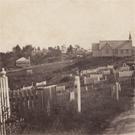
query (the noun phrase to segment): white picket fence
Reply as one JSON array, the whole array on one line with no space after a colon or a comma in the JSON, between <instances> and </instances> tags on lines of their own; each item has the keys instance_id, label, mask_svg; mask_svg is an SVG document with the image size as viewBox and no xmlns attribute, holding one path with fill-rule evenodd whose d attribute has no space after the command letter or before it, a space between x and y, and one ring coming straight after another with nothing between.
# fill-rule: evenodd
<instances>
[{"instance_id":1,"label":"white picket fence","mask_svg":"<svg viewBox=\"0 0 135 135\"><path fill-rule=\"evenodd\" d=\"M90 78L93 79L97 79L95 80L99 81L103 78L103 74L90 74Z\"/></svg>"},{"instance_id":2,"label":"white picket fence","mask_svg":"<svg viewBox=\"0 0 135 135\"><path fill-rule=\"evenodd\" d=\"M119 73L119 77L131 77L133 73L133 71L122 71L124 72L120 71Z\"/></svg>"},{"instance_id":3,"label":"white picket fence","mask_svg":"<svg viewBox=\"0 0 135 135\"><path fill-rule=\"evenodd\" d=\"M88 70L83 70L82 72L82 76L83 75L94 73L97 73L99 71L96 69L86 69Z\"/></svg>"},{"instance_id":4,"label":"white picket fence","mask_svg":"<svg viewBox=\"0 0 135 135\"><path fill-rule=\"evenodd\" d=\"M103 75L110 75L111 71L108 69L109 70L105 70L101 73L103 73Z\"/></svg>"},{"instance_id":5,"label":"white picket fence","mask_svg":"<svg viewBox=\"0 0 135 135\"><path fill-rule=\"evenodd\" d=\"M113 69L115 67L112 65L108 65L107 68L109 69Z\"/></svg>"},{"instance_id":6,"label":"white picket fence","mask_svg":"<svg viewBox=\"0 0 135 135\"><path fill-rule=\"evenodd\" d=\"M60 93L66 90L65 85L61 85L63 86L56 86L56 92L59 92Z\"/></svg>"},{"instance_id":7,"label":"white picket fence","mask_svg":"<svg viewBox=\"0 0 135 135\"><path fill-rule=\"evenodd\" d=\"M10 118L10 109L9 94L8 79L6 75L6 73L4 69L2 69L2 72L0 74L0 122L1 122L0 126L1 126L0 130L0 134L2 135L6 135L6 130L5 123L8 118Z\"/></svg>"},{"instance_id":8,"label":"white picket fence","mask_svg":"<svg viewBox=\"0 0 135 135\"><path fill-rule=\"evenodd\" d=\"M47 84L47 82L45 81L41 81L43 82L37 82L36 84L37 88L39 86L46 86Z\"/></svg>"},{"instance_id":9,"label":"white picket fence","mask_svg":"<svg viewBox=\"0 0 135 135\"><path fill-rule=\"evenodd\" d=\"M113 69L113 65L107 65L109 66L104 66L98 67L94 69L90 69L84 70L81 72L81 76L82 75L95 74L100 73L109 75L107 74L110 74L110 69Z\"/></svg>"},{"instance_id":10,"label":"white picket fence","mask_svg":"<svg viewBox=\"0 0 135 135\"><path fill-rule=\"evenodd\" d=\"M128 66L123 66L122 68L121 66L119 70L122 71L129 71L130 69L130 67Z\"/></svg>"}]
</instances>

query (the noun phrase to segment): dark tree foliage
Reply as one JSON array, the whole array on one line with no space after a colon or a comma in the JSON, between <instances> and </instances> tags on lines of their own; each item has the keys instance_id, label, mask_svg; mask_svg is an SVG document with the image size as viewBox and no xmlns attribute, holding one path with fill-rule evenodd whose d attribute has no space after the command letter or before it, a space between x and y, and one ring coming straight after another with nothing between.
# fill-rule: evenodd
<instances>
[{"instance_id":1,"label":"dark tree foliage","mask_svg":"<svg viewBox=\"0 0 135 135\"><path fill-rule=\"evenodd\" d=\"M9 52L5 53L1 53L1 55L2 67L6 68L6 69L15 67L15 60L14 53L12 52Z\"/></svg>"},{"instance_id":2,"label":"dark tree foliage","mask_svg":"<svg viewBox=\"0 0 135 135\"><path fill-rule=\"evenodd\" d=\"M50 57L61 56L61 51L59 46L55 47L54 48L52 47L48 47L48 51L47 56Z\"/></svg>"},{"instance_id":3,"label":"dark tree foliage","mask_svg":"<svg viewBox=\"0 0 135 135\"><path fill-rule=\"evenodd\" d=\"M67 48L67 54L73 54L73 49L74 49L72 45L68 45L70 46Z\"/></svg>"},{"instance_id":4,"label":"dark tree foliage","mask_svg":"<svg viewBox=\"0 0 135 135\"><path fill-rule=\"evenodd\" d=\"M22 52L24 57L29 58L27 57L32 56L32 53L34 49L32 46L33 45L25 45L27 46L23 47Z\"/></svg>"},{"instance_id":5,"label":"dark tree foliage","mask_svg":"<svg viewBox=\"0 0 135 135\"><path fill-rule=\"evenodd\" d=\"M31 62L35 65L40 64L45 62L46 56L44 53L37 53L31 57Z\"/></svg>"},{"instance_id":6,"label":"dark tree foliage","mask_svg":"<svg viewBox=\"0 0 135 135\"><path fill-rule=\"evenodd\" d=\"M19 45L15 45L17 46L13 47L13 50L12 50L16 58L17 59L23 56L22 50L20 46Z\"/></svg>"},{"instance_id":7,"label":"dark tree foliage","mask_svg":"<svg viewBox=\"0 0 135 135\"><path fill-rule=\"evenodd\" d=\"M11 52L4 53L0 53L0 68L5 67L3 68L7 68L7 69L16 67L15 64L17 59L21 58L22 57L29 58L29 56L31 60L31 64L35 65L44 63L48 62L52 61L51 62L60 60L62 52L61 54L61 51L60 46L53 47L49 47L48 50L44 49L45 48L41 49L40 47L35 48L31 45L27 45L22 48L17 44L15 47L14 46Z\"/></svg>"}]
</instances>

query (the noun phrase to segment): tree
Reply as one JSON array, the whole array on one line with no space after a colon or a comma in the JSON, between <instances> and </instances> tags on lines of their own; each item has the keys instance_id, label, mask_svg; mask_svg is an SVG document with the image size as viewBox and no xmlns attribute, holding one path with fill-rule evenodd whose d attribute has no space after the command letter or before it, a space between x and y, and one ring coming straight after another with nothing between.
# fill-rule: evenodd
<instances>
[{"instance_id":1,"label":"tree","mask_svg":"<svg viewBox=\"0 0 135 135\"><path fill-rule=\"evenodd\" d=\"M25 45L27 46L23 47L23 51L22 49L23 53L23 55L28 58L30 56L32 56L32 53L34 49L32 46L33 45Z\"/></svg>"},{"instance_id":2,"label":"tree","mask_svg":"<svg viewBox=\"0 0 135 135\"><path fill-rule=\"evenodd\" d=\"M13 47L13 49L12 49L15 57L16 59L22 57L22 50L20 46L19 45L15 45L17 46Z\"/></svg>"},{"instance_id":3,"label":"tree","mask_svg":"<svg viewBox=\"0 0 135 135\"><path fill-rule=\"evenodd\" d=\"M75 47L75 53L77 54L80 50L81 49L79 45L76 44Z\"/></svg>"},{"instance_id":4,"label":"tree","mask_svg":"<svg viewBox=\"0 0 135 135\"><path fill-rule=\"evenodd\" d=\"M40 47L37 47L37 50L40 51L41 51Z\"/></svg>"},{"instance_id":5,"label":"tree","mask_svg":"<svg viewBox=\"0 0 135 135\"><path fill-rule=\"evenodd\" d=\"M3 67L6 68L15 67L15 57L13 52L9 52L1 54L2 55Z\"/></svg>"},{"instance_id":6,"label":"tree","mask_svg":"<svg viewBox=\"0 0 135 135\"><path fill-rule=\"evenodd\" d=\"M73 49L74 49L72 45L68 45L70 46L67 48L67 54L73 54Z\"/></svg>"},{"instance_id":7,"label":"tree","mask_svg":"<svg viewBox=\"0 0 135 135\"><path fill-rule=\"evenodd\" d=\"M59 46L55 47L54 48L52 47L48 47L48 54L46 54L50 57L54 57L61 56L61 51Z\"/></svg>"},{"instance_id":8,"label":"tree","mask_svg":"<svg viewBox=\"0 0 135 135\"><path fill-rule=\"evenodd\" d=\"M36 54L32 56L31 60L33 64L40 64L44 63L45 58L46 54L45 56L43 53L36 53Z\"/></svg>"}]
</instances>

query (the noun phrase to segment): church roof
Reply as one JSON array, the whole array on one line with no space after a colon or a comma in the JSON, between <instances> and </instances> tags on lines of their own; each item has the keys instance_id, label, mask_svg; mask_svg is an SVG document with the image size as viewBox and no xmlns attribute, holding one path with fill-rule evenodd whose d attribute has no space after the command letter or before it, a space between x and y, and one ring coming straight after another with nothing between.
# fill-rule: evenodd
<instances>
[{"instance_id":1,"label":"church roof","mask_svg":"<svg viewBox=\"0 0 135 135\"><path fill-rule=\"evenodd\" d=\"M122 46L127 45L132 46L132 41L130 40L103 40L105 41L100 41L99 44L99 49L102 49L104 46L108 45L113 49L121 48Z\"/></svg>"}]
</instances>

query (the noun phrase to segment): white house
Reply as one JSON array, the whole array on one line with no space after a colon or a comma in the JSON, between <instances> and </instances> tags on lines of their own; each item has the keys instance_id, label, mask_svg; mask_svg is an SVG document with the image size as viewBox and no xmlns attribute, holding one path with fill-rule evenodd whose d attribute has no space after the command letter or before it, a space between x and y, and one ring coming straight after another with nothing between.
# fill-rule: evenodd
<instances>
[{"instance_id":1,"label":"white house","mask_svg":"<svg viewBox=\"0 0 135 135\"><path fill-rule=\"evenodd\" d=\"M19 67L27 67L31 65L30 62L30 58L27 59L23 57L22 57L17 60L16 61L16 66Z\"/></svg>"}]
</instances>

